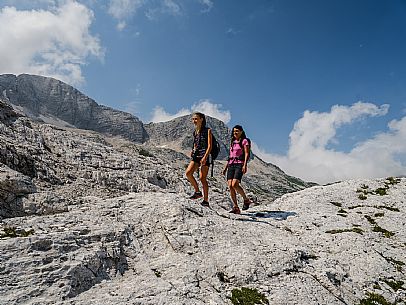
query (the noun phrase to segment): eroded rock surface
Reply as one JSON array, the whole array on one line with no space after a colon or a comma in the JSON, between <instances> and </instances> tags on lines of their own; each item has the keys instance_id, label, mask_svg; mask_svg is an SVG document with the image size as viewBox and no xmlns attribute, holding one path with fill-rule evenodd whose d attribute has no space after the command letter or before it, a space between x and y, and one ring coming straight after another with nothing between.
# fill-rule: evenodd
<instances>
[{"instance_id":1,"label":"eroded rock surface","mask_svg":"<svg viewBox=\"0 0 406 305\"><path fill-rule=\"evenodd\" d=\"M68 211L57 215L31 216L7 219L2 224L36 231L28 237L1 238L1 296L4 304L230 304L231 289L243 287L254 288L263 293L271 304L358 304L370 293L378 294L393 304L405 304L406 286L395 290L390 284L404 282L406 249L405 218L406 178L388 188L387 195L367 195L368 199L360 200L357 189L366 184L372 191L384 185L385 180L350 181L328 186L311 188L284 196L269 204L254 207L241 215L228 214L229 202L222 194L213 195L211 208L205 208L179 194L157 192L131 193L121 197L103 200L96 197L89 197Z\"/></svg>"}]
</instances>

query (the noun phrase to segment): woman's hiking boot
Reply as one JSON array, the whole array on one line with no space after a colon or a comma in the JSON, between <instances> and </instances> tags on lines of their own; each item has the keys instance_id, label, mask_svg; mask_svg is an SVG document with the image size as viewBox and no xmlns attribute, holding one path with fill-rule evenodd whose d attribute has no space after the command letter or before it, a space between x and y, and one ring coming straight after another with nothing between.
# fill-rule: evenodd
<instances>
[{"instance_id":1,"label":"woman's hiking boot","mask_svg":"<svg viewBox=\"0 0 406 305\"><path fill-rule=\"evenodd\" d=\"M203 207L209 207L209 202L208 202L204 200L200 203Z\"/></svg>"},{"instance_id":2,"label":"woman's hiking boot","mask_svg":"<svg viewBox=\"0 0 406 305\"><path fill-rule=\"evenodd\" d=\"M190 195L189 199L198 199L203 197L202 193L199 191L200 192L195 192L191 197Z\"/></svg>"},{"instance_id":3,"label":"woman's hiking boot","mask_svg":"<svg viewBox=\"0 0 406 305\"><path fill-rule=\"evenodd\" d=\"M241 214L241 212L239 208L240 207L233 207L233 208L229 213L237 214Z\"/></svg>"},{"instance_id":4,"label":"woman's hiking boot","mask_svg":"<svg viewBox=\"0 0 406 305\"><path fill-rule=\"evenodd\" d=\"M245 201L244 199L244 203L242 208L243 210L247 210L249 207L251 203L250 199L246 199Z\"/></svg>"}]
</instances>

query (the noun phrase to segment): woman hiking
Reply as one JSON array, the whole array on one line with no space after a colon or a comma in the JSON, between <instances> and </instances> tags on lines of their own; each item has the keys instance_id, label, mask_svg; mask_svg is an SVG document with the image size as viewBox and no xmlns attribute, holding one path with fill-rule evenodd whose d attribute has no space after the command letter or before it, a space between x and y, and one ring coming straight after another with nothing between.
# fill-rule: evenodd
<instances>
[{"instance_id":1,"label":"woman hiking","mask_svg":"<svg viewBox=\"0 0 406 305\"><path fill-rule=\"evenodd\" d=\"M233 203L233 207L230 213L239 214L241 213L237 201L237 191L243 198L244 202L243 206L243 210L247 210L251 202L240 185L242 177L247 171L247 164L249 157L250 144L247 138L243 129L241 125L237 125L233 127L232 132L230 150L228 161L223 171L223 175L227 174L227 183L230 190L231 198Z\"/></svg>"},{"instance_id":2,"label":"woman hiking","mask_svg":"<svg viewBox=\"0 0 406 305\"><path fill-rule=\"evenodd\" d=\"M196 111L192 116L192 121L195 126L195 130L193 134L194 141L193 142L193 148L191 154L191 160L186 170L186 176L188 180L192 185L194 189L194 193L189 199L198 199L203 197L202 205L207 207L209 206L208 197L208 187L207 176L210 164L209 155L212 148L212 134L211 129L206 127L206 119L204 114ZM200 180L202 184L203 194L199 189L198 183L194 177L194 172L198 170L200 167Z\"/></svg>"}]
</instances>

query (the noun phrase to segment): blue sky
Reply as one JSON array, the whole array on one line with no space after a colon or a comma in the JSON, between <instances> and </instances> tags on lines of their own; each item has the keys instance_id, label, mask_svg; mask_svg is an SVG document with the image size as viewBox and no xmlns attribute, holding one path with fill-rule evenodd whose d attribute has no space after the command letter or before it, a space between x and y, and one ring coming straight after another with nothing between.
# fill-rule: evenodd
<instances>
[{"instance_id":1,"label":"blue sky","mask_svg":"<svg viewBox=\"0 0 406 305\"><path fill-rule=\"evenodd\" d=\"M406 0L379 0L246 0L112 0L108 1L0 0L0 57L0 73L32 73L56 77L73 85L99 103L133 113L144 122L165 120L197 109L223 120L230 126L241 124L255 144L254 149L262 158L279 166L289 174L321 183L360 177L377 177L406 174Z\"/></svg>"}]
</instances>

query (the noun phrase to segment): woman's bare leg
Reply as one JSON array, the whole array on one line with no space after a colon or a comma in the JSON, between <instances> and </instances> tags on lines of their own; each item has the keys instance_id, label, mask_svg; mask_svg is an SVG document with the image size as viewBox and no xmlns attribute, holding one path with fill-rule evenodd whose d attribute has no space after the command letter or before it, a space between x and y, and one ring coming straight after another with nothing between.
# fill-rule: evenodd
<instances>
[{"instance_id":1,"label":"woman's bare leg","mask_svg":"<svg viewBox=\"0 0 406 305\"><path fill-rule=\"evenodd\" d=\"M202 166L200 170L200 179L202 184L203 190L203 197L204 201L208 202L208 191L209 187L208 186L207 177L209 169L209 167L207 166Z\"/></svg>"},{"instance_id":2,"label":"woman's bare leg","mask_svg":"<svg viewBox=\"0 0 406 305\"><path fill-rule=\"evenodd\" d=\"M231 198L234 206L234 208L238 208L237 198L236 193L236 191L232 184L233 180L234 179L231 179L227 181L230 191Z\"/></svg>"},{"instance_id":3,"label":"woman's bare leg","mask_svg":"<svg viewBox=\"0 0 406 305\"><path fill-rule=\"evenodd\" d=\"M232 186L235 190L236 191L242 196L244 200L247 200L248 198L245 193L243 189L240 185L240 181L237 179L233 179L232 182Z\"/></svg>"},{"instance_id":4,"label":"woman's bare leg","mask_svg":"<svg viewBox=\"0 0 406 305\"><path fill-rule=\"evenodd\" d=\"M196 170L198 169L199 165L199 164L193 161L190 161L185 173L188 180L194 188L195 192L199 192L199 187L197 182L193 175Z\"/></svg>"}]
</instances>

